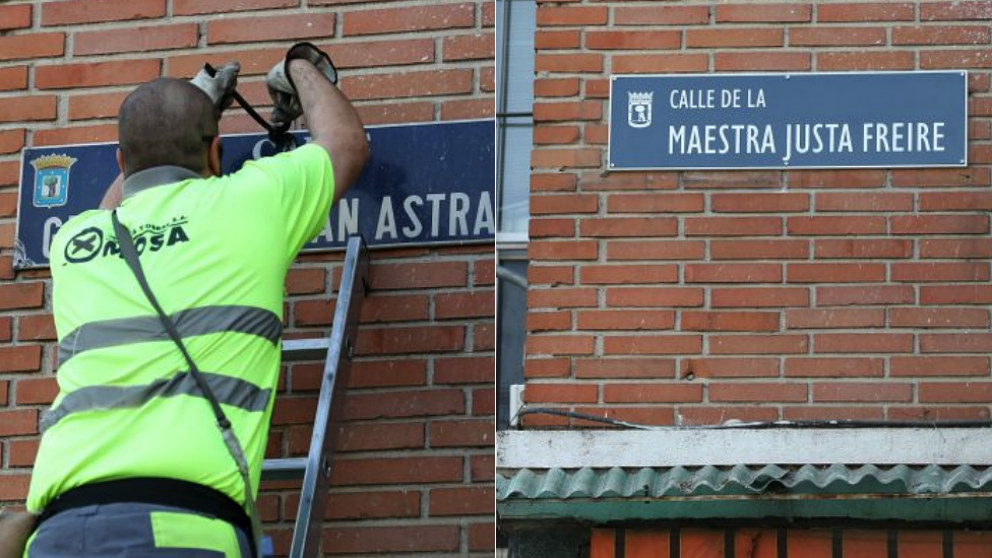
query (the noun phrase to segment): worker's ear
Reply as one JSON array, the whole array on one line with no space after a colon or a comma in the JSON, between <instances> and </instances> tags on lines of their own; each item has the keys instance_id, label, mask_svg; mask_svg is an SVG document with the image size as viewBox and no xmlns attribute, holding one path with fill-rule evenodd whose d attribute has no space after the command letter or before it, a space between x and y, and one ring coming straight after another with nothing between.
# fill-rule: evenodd
<instances>
[{"instance_id":1,"label":"worker's ear","mask_svg":"<svg viewBox=\"0 0 992 558\"><path fill-rule=\"evenodd\" d=\"M215 136L211 142L208 151L208 169L213 176L221 176L221 160L222 156L221 141L219 136Z\"/></svg>"},{"instance_id":2,"label":"worker's ear","mask_svg":"<svg viewBox=\"0 0 992 558\"><path fill-rule=\"evenodd\" d=\"M125 172L125 165L123 155L121 149L118 148L116 151L116 160L120 171L123 175Z\"/></svg>"}]
</instances>

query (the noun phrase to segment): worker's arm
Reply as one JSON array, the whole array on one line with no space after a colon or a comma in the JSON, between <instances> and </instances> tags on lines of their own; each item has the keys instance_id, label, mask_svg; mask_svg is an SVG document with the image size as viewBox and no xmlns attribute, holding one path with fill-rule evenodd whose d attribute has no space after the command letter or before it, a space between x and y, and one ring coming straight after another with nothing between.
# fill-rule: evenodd
<instances>
[{"instance_id":1,"label":"worker's arm","mask_svg":"<svg viewBox=\"0 0 992 558\"><path fill-rule=\"evenodd\" d=\"M119 206L122 200L122 190L124 179L123 173L119 173L116 178L107 190L99 206L100 209L110 210L115 209Z\"/></svg>"},{"instance_id":2,"label":"worker's arm","mask_svg":"<svg viewBox=\"0 0 992 558\"><path fill-rule=\"evenodd\" d=\"M18 557L22 556L27 541L34 527L36 516L22 512L0 512L0 556L7 557Z\"/></svg>"},{"instance_id":3,"label":"worker's arm","mask_svg":"<svg viewBox=\"0 0 992 558\"><path fill-rule=\"evenodd\" d=\"M355 109L335 85L309 61L301 59L289 60L288 66L311 136L310 143L321 146L327 151L332 162L335 182L335 203L344 193L357 179L370 154L363 125Z\"/></svg>"}]
</instances>

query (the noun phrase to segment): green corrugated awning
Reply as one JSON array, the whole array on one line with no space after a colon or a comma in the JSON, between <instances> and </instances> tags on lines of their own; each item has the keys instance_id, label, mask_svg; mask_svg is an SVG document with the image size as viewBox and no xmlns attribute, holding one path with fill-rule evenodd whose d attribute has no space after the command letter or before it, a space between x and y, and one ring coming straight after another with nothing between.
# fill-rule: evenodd
<instances>
[{"instance_id":1,"label":"green corrugated awning","mask_svg":"<svg viewBox=\"0 0 992 558\"><path fill-rule=\"evenodd\" d=\"M503 518L565 518L602 521L693 518L828 517L946 521L986 521L992 518L992 466L886 466L841 464L789 466L762 465L598 469L588 468L502 471L496 478L498 508Z\"/></svg>"},{"instance_id":2,"label":"green corrugated awning","mask_svg":"<svg viewBox=\"0 0 992 558\"><path fill-rule=\"evenodd\" d=\"M497 501L517 499L637 498L795 494L856 494L860 493L932 495L980 491L992 485L992 467L974 467L968 466L946 467L937 466L913 467L902 465L883 467L872 465L853 466L834 464L825 466L811 465L784 467L776 465L719 467L715 466L624 469L620 468L567 470L556 468L539 471L523 469L509 476L497 475Z\"/></svg>"}]
</instances>

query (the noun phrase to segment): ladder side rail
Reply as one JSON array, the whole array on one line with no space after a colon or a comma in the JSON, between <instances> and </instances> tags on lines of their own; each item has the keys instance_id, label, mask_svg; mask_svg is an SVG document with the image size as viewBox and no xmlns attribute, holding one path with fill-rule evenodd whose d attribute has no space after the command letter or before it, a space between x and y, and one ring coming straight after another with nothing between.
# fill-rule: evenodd
<instances>
[{"instance_id":1,"label":"ladder side rail","mask_svg":"<svg viewBox=\"0 0 992 558\"><path fill-rule=\"evenodd\" d=\"M343 401L350 363L354 350L360 313L368 282L369 260L364 242L360 236L349 238L331 332L314 425L314 431L308 456L289 558L317 557L326 499L332 467L332 456L337 436L338 425L343 413Z\"/></svg>"}]
</instances>

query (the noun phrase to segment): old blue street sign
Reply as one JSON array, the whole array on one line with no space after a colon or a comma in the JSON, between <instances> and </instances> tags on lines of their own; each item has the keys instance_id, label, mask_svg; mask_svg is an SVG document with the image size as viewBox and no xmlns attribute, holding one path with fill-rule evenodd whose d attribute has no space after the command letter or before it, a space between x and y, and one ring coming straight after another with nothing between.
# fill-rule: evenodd
<instances>
[{"instance_id":1,"label":"old blue street sign","mask_svg":"<svg viewBox=\"0 0 992 558\"><path fill-rule=\"evenodd\" d=\"M963 71L924 72L667 75L613 76L611 80L608 163L610 170L915 167L965 166L967 162L967 73Z\"/></svg>"},{"instance_id":2,"label":"old blue street sign","mask_svg":"<svg viewBox=\"0 0 992 558\"><path fill-rule=\"evenodd\" d=\"M323 232L303 250L308 251L343 249L349 236L361 234L370 247L443 245L494 242L495 232L494 187L494 121L488 120L373 127L368 128L372 155L357 184L332 208ZM44 267L48 265L48 249L55 233L69 218L86 210L97 208L106 190L118 173L114 143L24 149L22 157L15 256L16 268ZM238 170L246 161L275 153L277 148L262 134L223 136L223 173ZM308 140L306 131L294 132L300 145Z\"/></svg>"}]
</instances>

